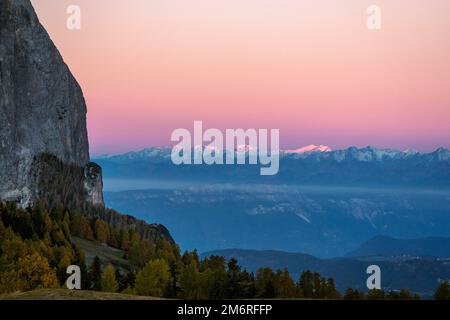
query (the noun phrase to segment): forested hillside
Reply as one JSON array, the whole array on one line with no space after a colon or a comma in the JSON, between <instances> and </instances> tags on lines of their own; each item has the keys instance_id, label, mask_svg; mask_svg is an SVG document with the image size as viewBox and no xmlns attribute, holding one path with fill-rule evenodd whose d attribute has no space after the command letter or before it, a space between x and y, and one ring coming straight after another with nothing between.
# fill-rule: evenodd
<instances>
[{"instance_id":1,"label":"forested hillside","mask_svg":"<svg viewBox=\"0 0 450 320\"><path fill-rule=\"evenodd\" d=\"M274 271L270 268L260 268L255 274L242 269L234 259L227 260L220 256L211 256L200 259L196 251L180 253L179 247L169 239L147 237L145 233L141 234L128 226L118 223L113 226L98 216L94 217L59 206L53 209L48 209L42 204L38 204L26 210L19 208L13 203L0 203L0 294L48 288L65 288L67 266L74 264L79 265L82 273L82 289L100 291L158 297L193 299L281 298L334 299L398 299L419 298L405 290L394 292L371 291L367 294L351 289L341 294L336 290L333 279L326 279L316 272L305 270L296 282L286 269ZM94 248L100 246L107 250L111 249L124 254L120 259L126 260L126 264L116 267L113 259L96 257L87 265L84 251L75 243L91 243ZM119 219L106 209L96 208L106 217ZM440 289L441 297L447 295L445 287Z\"/></svg>"}]
</instances>

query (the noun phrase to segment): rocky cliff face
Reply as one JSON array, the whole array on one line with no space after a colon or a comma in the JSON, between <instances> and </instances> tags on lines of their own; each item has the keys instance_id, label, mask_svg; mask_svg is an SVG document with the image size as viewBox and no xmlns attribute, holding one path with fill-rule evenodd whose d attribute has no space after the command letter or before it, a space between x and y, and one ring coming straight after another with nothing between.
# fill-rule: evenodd
<instances>
[{"instance_id":1,"label":"rocky cliff face","mask_svg":"<svg viewBox=\"0 0 450 320\"><path fill-rule=\"evenodd\" d=\"M101 174L100 167L89 163L89 150L86 123L86 106L81 89L47 33L40 23L29 0L0 0L0 200L16 201L23 206L27 206L37 199L39 192L39 175L46 175L45 171L35 169L39 166L40 155L49 154L69 165L83 168L83 184L87 194L88 201L95 204L103 204Z\"/></svg>"}]
</instances>

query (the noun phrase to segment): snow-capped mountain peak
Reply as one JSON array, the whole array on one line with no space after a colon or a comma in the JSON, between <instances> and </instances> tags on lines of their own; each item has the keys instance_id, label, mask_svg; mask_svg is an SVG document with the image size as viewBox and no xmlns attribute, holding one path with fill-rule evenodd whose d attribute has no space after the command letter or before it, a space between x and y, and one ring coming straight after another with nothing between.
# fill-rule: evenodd
<instances>
[{"instance_id":1,"label":"snow-capped mountain peak","mask_svg":"<svg viewBox=\"0 0 450 320\"><path fill-rule=\"evenodd\" d=\"M285 150L285 153L292 154L302 154L316 152L330 152L333 150L329 147L324 145L316 145L312 144L301 148Z\"/></svg>"}]
</instances>

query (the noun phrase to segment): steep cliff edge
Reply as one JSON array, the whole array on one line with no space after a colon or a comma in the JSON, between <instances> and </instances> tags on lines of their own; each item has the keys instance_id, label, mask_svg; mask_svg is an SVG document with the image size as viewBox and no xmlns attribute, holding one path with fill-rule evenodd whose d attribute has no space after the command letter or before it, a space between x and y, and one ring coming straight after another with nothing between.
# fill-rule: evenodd
<instances>
[{"instance_id":1,"label":"steep cliff edge","mask_svg":"<svg viewBox=\"0 0 450 320\"><path fill-rule=\"evenodd\" d=\"M83 168L83 178L81 182L86 190L86 200L94 204L103 204L101 174L98 166L89 163L89 149L86 125L86 106L81 88L71 73L46 31L40 23L29 0L0 0L0 200L17 201L23 208L36 201L40 192L39 179L47 172L38 169L47 165L39 163L42 154L53 155L66 164Z\"/></svg>"},{"instance_id":2,"label":"steep cliff edge","mask_svg":"<svg viewBox=\"0 0 450 320\"><path fill-rule=\"evenodd\" d=\"M53 208L60 206L82 212L91 217L107 221L111 227L123 230L135 230L141 238L155 242L160 239L175 243L166 228L158 224L149 224L135 218L104 207L102 187L102 171L100 166L89 161L89 148L86 121L87 110L82 90L39 20L29 0L0 0L0 201L15 202L24 208L39 202Z\"/></svg>"}]
</instances>

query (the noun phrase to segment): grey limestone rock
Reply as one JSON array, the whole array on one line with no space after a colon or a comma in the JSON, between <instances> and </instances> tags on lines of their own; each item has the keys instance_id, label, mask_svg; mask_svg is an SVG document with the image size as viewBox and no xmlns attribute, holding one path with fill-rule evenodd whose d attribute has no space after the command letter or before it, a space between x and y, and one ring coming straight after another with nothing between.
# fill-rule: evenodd
<instances>
[{"instance_id":1,"label":"grey limestone rock","mask_svg":"<svg viewBox=\"0 0 450 320\"><path fill-rule=\"evenodd\" d=\"M53 155L65 163L85 168L85 178L84 185L91 202L103 205L101 174L98 166L89 164L89 149L86 122L86 106L82 90L39 20L29 0L0 0L0 200L16 201L23 207L35 202L39 186L33 185L36 180L33 176L33 159L43 153Z\"/></svg>"}]
</instances>

